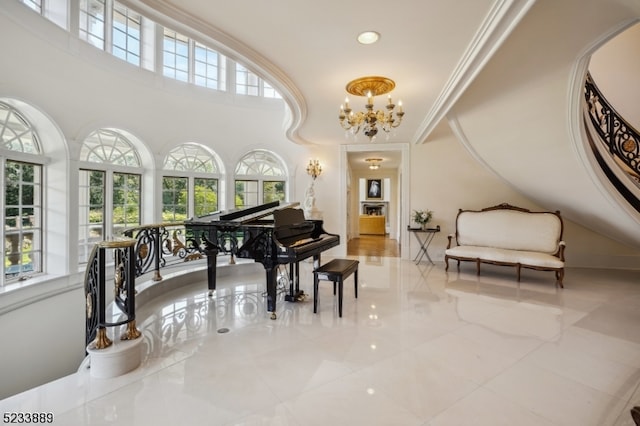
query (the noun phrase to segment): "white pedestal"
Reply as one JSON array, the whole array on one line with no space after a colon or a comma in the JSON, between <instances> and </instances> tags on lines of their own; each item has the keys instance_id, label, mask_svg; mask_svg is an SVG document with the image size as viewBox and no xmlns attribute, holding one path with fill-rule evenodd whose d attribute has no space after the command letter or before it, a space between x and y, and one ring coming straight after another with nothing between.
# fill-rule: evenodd
<instances>
[{"instance_id":1,"label":"white pedestal","mask_svg":"<svg viewBox=\"0 0 640 426\"><path fill-rule=\"evenodd\" d=\"M142 343L143 339L141 337L133 340L115 341L110 347L103 349L98 349L87 347L87 351L90 357L90 376L97 378L113 378L124 374L135 369L140 366L142 358Z\"/></svg>"}]
</instances>

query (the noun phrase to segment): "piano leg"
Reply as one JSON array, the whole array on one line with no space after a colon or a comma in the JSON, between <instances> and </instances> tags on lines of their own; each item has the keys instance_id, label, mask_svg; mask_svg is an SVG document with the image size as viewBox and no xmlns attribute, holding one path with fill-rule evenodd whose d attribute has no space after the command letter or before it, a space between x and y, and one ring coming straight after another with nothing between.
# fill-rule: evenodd
<instances>
[{"instance_id":1,"label":"piano leg","mask_svg":"<svg viewBox=\"0 0 640 426\"><path fill-rule=\"evenodd\" d=\"M218 250L212 246L206 245L204 250L207 257L207 269L208 291L209 289L208 296L212 297L216 287L217 258Z\"/></svg>"},{"instance_id":2,"label":"piano leg","mask_svg":"<svg viewBox=\"0 0 640 426\"><path fill-rule=\"evenodd\" d=\"M299 284L299 262L289 263L290 269L290 279L289 294L285 295L285 300L289 302L299 302L304 300L305 296L304 291L300 291Z\"/></svg>"},{"instance_id":3,"label":"piano leg","mask_svg":"<svg viewBox=\"0 0 640 426\"><path fill-rule=\"evenodd\" d=\"M266 273L267 293L267 311L271 313L270 319L274 320L277 318L276 311L277 284L277 270L278 266L277 264L272 267L265 266Z\"/></svg>"}]
</instances>

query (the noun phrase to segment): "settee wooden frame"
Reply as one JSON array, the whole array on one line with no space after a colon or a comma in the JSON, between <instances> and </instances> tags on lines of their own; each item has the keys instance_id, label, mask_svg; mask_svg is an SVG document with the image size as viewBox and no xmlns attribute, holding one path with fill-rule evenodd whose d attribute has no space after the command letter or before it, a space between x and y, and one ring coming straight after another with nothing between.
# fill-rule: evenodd
<instances>
[{"instance_id":1,"label":"settee wooden frame","mask_svg":"<svg viewBox=\"0 0 640 426\"><path fill-rule=\"evenodd\" d=\"M457 266L459 271L461 261L468 261L476 263L477 271L477 275L480 276L480 267L481 263L491 264L503 266L515 266L517 273L517 280L520 281L521 275L521 268L544 271L554 271L556 279L556 285L563 289L564 266L559 268L533 265L517 262L507 262L491 260L487 259L457 256L445 254L446 271L448 271L449 265L449 259L453 259L457 261ZM557 216L560 221L559 243L557 251L551 255L564 263L565 259L564 256L565 244L562 239L564 224L559 211L552 212L550 211L531 211L528 209L514 206L507 203L503 203L498 205L478 210L467 210L459 209L456 219L456 230L455 235L448 235L448 242L446 250L452 248L453 237L456 239L456 244L458 244L458 217L464 212L484 212L494 210L511 210L518 211L530 214L553 214Z\"/></svg>"}]
</instances>

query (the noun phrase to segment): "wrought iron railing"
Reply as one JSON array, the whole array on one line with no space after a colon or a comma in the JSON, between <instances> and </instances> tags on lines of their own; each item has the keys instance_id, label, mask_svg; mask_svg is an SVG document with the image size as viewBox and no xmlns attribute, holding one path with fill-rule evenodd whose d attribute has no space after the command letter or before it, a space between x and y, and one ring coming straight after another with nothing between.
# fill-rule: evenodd
<instances>
[{"instance_id":1,"label":"wrought iron railing","mask_svg":"<svg viewBox=\"0 0 640 426\"><path fill-rule=\"evenodd\" d=\"M595 159L610 182L618 192L636 211L640 213L640 198L634 184L640 189L640 137L639 132L622 118L608 102L596 85L591 76L588 73L585 84L585 109L584 113L585 125L590 121L592 130L587 131L586 137ZM629 179L625 179L619 175L621 171Z\"/></svg>"},{"instance_id":2,"label":"wrought iron railing","mask_svg":"<svg viewBox=\"0 0 640 426\"><path fill-rule=\"evenodd\" d=\"M91 254L85 274L86 318L86 345L92 344L94 349L104 349L113 343L107 336L107 328L127 324L127 329L122 339L136 339L140 334L135 325L135 279L149 272L153 272L152 280L157 281L163 280L159 269L190 260L201 259L203 255L194 238L187 236L182 222L140 226L123 231L126 239L102 242L95 245ZM112 302L121 312L124 319L110 322L107 317L107 306L112 300L107 298L107 270L113 266L114 297ZM110 250L114 251L110 257L106 253Z\"/></svg>"},{"instance_id":3,"label":"wrought iron railing","mask_svg":"<svg viewBox=\"0 0 640 426\"><path fill-rule=\"evenodd\" d=\"M125 340L138 338L140 334L135 322L135 271L134 250L135 240L128 239L115 241L104 241L95 245L90 257L85 274L86 326L85 342L87 346L93 342L92 347L96 349L103 349L110 346L112 341L107 335L107 327L113 327L127 325L126 331L120 337ZM116 320L107 317L107 295L106 291L107 273L107 263L113 266L113 303L120 310L122 319ZM107 252L112 252L112 258L107 258Z\"/></svg>"},{"instance_id":4,"label":"wrought iron railing","mask_svg":"<svg viewBox=\"0 0 640 426\"><path fill-rule=\"evenodd\" d=\"M601 140L607 147L611 155L616 157L634 173L636 177L640 176L640 135L638 131L621 117L602 94L594 82L590 74L587 74L585 85L585 99L587 103L587 111L593 125L599 135Z\"/></svg>"},{"instance_id":5,"label":"wrought iron railing","mask_svg":"<svg viewBox=\"0 0 640 426\"><path fill-rule=\"evenodd\" d=\"M152 280L157 281L163 280L160 274L161 268L186 261L203 258L202 251L194 238L186 235L184 223L180 222L149 225L128 229L123 232L124 236L135 239L135 251L136 255L135 270L137 277L153 270L154 274Z\"/></svg>"}]
</instances>

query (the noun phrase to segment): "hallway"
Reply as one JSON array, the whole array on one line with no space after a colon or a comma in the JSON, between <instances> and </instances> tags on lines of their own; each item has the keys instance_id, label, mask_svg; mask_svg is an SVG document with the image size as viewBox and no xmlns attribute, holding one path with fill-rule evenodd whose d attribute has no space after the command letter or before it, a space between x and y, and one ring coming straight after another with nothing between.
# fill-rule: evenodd
<instances>
[{"instance_id":1,"label":"hallway","mask_svg":"<svg viewBox=\"0 0 640 426\"><path fill-rule=\"evenodd\" d=\"M361 234L359 237L351 239L347 245L347 256L370 256L393 257L401 257L400 246L397 240L389 238L388 236L376 235L367 235Z\"/></svg>"}]
</instances>

